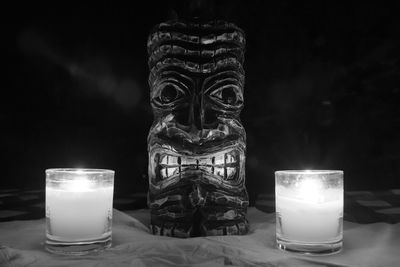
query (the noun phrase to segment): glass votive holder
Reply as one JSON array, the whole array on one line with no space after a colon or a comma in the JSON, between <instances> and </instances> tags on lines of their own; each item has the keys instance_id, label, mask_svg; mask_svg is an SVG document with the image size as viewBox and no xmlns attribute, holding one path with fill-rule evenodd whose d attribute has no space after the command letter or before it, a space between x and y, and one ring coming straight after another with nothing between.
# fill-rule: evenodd
<instances>
[{"instance_id":1,"label":"glass votive holder","mask_svg":"<svg viewBox=\"0 0 400 267\"><path fill-rule=\"evenodd\" d=\"M102 169L46 169L46 240L45 245L47 250L53 253L73 255L83 255L88 253L102 250L111 246L113 196L114 178L114 171Z\"/></svg>"},{"instance_id":2,"label":"glass votive holder","mask_svg":"<svg viewBox=\"0 0 400 267\"><path fill-rule=\"evenodd\" d=\"M312 255L319 255L338 253L342 247L343 225L343 171L335 170L285 170L275 172L276 216L276 239L278 247L282 250Z\"/></svg>"}]
</instances>

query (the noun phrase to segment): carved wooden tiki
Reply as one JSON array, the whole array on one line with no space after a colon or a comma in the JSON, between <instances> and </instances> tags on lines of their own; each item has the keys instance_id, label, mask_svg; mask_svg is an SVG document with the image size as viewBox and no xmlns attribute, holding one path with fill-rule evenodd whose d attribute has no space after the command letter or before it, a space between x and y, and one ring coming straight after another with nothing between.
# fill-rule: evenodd
<instances>
[{"instance_id":1,"label":"carved wooden tiki","mask_svg":"<svg viewBox=\"0 0 400 267\"><path fill-rule=\"evenodd\" d=\"M243 104L244 72L243 68L245 41L244 32L234 24L218 21L202 24L171 21L158 25L150 35L148 41L149 62L150 74L149 79L151 103L154 114L154 121L148 136L149 163L148 167L149 179L148 203L151 210L151 227L153 234L180 237L247 234L249 226L245 217L248 204L248 196L245 186L245 166L246 134L239 117Z\"/></svg>"}]
</instances>

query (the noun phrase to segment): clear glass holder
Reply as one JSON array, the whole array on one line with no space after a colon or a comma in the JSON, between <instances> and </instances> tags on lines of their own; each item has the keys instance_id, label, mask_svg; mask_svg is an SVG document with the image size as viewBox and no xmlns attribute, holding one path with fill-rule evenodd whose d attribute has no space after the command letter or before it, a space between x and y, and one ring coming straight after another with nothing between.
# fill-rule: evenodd
<instances>
[{"instance_id":1,"label":"clear glass holder","mask_svg":"<svg viewBox=\"0 0 400 267\"><path fill-rule=\"evenodd\" d=\"M275 172L276 185L275 189L276 197L276 237L277 247L282 250L301 254L312 255L323 255L332 254L340 252L342 248L343 228L343 172L331 170L289 170Z\"/></svg>"},{"instance_id":2,"label":"clear glass holder","mask_svg":"<svg viewBox=\"0 0 400 267\"><path fill-rule=\"evenodd\" d=\"M51 238L47 237L46 242L46 247L45 245L46 250L50 252L55 254L70 255L84 255L99 252L111 247L112 243L111 235L104 237L106 238L87 241L79 241L67 242L63 241L51 240Z\"/></svg>"},{"instance_id":3,"label":"clear glass holder","mask_svg":"<svg viewBox=\"0 0 400 267\"><path fill-rule=\"evenodd\" d=\"M96 169L48 169L46 172L46 234L45 249L51 253L67 255L83 255L104 250L105 249L111 247L112 239L112 215L113 195L114 171L110 170Z\"/></svg>"},{"instance_id":4,"label":"clear glass holder","mask_svg":"<svg viewBox=\"0 0 400 267\"><path fill-rule=\"evenodd\" d=\"M276 239L278 249L286 251L300 254L316 256L321 255L321 256L334 254L339 253L342 249L343 244L342 240L335 242L318 242L314 243L308 242L310 243L288 240L286 240L279 238Z\"/></svg>"}]
</instances>

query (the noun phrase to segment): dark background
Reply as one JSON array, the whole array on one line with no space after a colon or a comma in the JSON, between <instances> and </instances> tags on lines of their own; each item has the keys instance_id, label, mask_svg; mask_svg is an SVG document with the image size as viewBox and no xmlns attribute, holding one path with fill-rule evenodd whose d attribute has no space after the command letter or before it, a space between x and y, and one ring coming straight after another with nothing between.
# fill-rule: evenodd
<instances>
[{"instance_id":1,"label":"dark background","mask_svg":"<svg viewBox=\"0 0 400 267\"><path fill-rule=\"evenodd\" d=\"M371 2L307 1L236 1L205 2L205 15L232 21L245 30L247 36L245 106L241 117L247 132L247 186L252 199L259 192L273 192L275 169L344 169L346 190L400 188L400 139L399 135L400 113L400 25L398 7L388 1ZM146 43L148 33L154 25L170 18L190 16L189 1L150 1L132 1L129 7L112 1L99 1L90 4L67 2L2 4L1 30L2 71L0 109L1 187L44 188L45 168L70 167L109 168L116 170L115 185L118 192L145 192L147 188L147 134L152 121L149 97Z\"/></svg>"}]
</instances>

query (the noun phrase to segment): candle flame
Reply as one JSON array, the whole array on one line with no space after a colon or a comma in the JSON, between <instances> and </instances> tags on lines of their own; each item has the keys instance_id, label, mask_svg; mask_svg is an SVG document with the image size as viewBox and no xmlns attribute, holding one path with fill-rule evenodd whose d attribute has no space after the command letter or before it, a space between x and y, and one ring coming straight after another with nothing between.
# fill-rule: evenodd
<instances>
[{"instance_id":1,"label":"candle flame","mask_svg":"<svg viewBox=\"0 0 400 267\"><path fill-rule=\"evenodd\" d=\"M317 203L323 202L323 183L318 179L305 179L300 183L299 188L299 197L304 200L307 201Z\"/></svg>"},{"instance_id":2,"label":"candle flame","mask_svg":"<svg viewBox=\"0 0 400 267\"><path fill-rule=\"evenodd\" d=\"M91 181L85 177L79 177L75 179L69 181L64 185L66 190L73 192L81 192L88 191L88 189L91 189L93 185Z\"/></svg>"}]
</instances>

